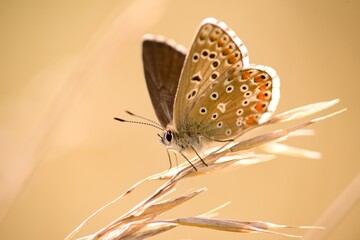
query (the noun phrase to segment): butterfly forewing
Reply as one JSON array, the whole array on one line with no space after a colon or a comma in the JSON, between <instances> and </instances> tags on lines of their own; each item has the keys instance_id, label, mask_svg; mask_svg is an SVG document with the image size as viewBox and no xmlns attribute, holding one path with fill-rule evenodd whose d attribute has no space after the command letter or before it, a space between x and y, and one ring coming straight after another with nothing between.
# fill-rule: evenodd
<instances>
[{"instance_id":1,"label":"butterfly forewing","mask_svg":"<svg viewBox=\"0 0 360 240\"><path fill-rule=\"evenodd\" d=\"M233 138L246 128L257 124L266 120L275 109L279 98L279 80L274 70L268 67L257 65L249 65L247 50L239 38L225 24L214 19L210 18L204 20L199 29L187 58L186 58L174 104L174 124L178 131L183 131L217 140L225 140Z\"/></svg>"},{"instance_id":2,"label":"butterfly forewing","mask_svg":"<svg viewBox=\"0 0 360 240\"><path fill-rule=\"evenodd\" d=\"M182 72L176 97L178 101L175 100L175 104L174 108L181 110L174 113L174 121L176 127L187 122L188 115L182 113L190 112L197 100L202 96L203 92L213 84L220 77L236 72L244 66L248 64L247 50L238 37L223 23L211 18L207 18L202 23L194 40L190 51L186 59L183 71Z\"/></svg>"},{"instance_id":3,"label":"butterfly forewing","mask_svg":"<svg viewBox=\"0 0 360 240\"><path fill-rule=\"evenodd\" d=\"M142 52L144 71L146 81L148 89L155 112L159 121L163 127L166 127L168 123L172 121L174 100L182 68L184 64L186 53L186 49L180 45L175 44L175 42L171 40L166 40L162 37L148 34L144 36Z\"/></svg>"}]
</instances>

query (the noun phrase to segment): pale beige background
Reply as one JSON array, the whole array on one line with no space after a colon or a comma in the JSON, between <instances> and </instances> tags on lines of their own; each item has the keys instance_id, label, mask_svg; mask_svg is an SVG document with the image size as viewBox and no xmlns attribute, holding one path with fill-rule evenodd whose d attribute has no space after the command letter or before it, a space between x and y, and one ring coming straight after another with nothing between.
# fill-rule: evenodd
<instances>
[{"instance_id":1,"label":"pale beige background","mask_svg":"<svg viewBox=\"0 0 360 240\"><path fill-rule=\"evenodd\" d=\"M287 141L292 145L322 152L322 159L316 160L282 157L270 162L230 172L186 180L179 187L180 192L206 185L208 191L184 205L170 212L163 218L197 215L207 211L227 201L232 201L231 205L220 211L220 217L248 220L260 220L293 225L312 225L360 172L359 137L360 37L360 0L312 1L266 1L208 1L104 1L96 0L64 1L0 1L0 8L0 195L0 239L62 239L92 212L118 195L135 182L147 176L166 169L168 165L166 151L159 143L154 128L122 124L111 119L115 116L125 117L124 109L155 119L143 76L141 57L141 37L145 32L165 35L188 47L199 24L205 17L213 16L227 23L241 38L249 50L251 62L272 66L278 71L281 81L281 99L278 112L314 102L340 98L340 104L332 109L348 108L347 112L313 126L317 135ZM181 227L156 237L162 239L286 239L282 237L266 234L239 234ZM80 234L91 233L128 209L158 185L153 184L141 188L132 195L93 220ZM358 201L325 239L360 239L360 205Z\"/></svg>"}]
</instances>

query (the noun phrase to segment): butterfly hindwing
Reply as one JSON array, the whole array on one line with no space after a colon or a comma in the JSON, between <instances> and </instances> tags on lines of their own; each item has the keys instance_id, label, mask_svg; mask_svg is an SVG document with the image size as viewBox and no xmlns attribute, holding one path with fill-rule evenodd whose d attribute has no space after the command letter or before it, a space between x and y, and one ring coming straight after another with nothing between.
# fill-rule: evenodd
<instances>
[{"instance_id":1,"label":"butterfly hindwing","mask_svg":"<svg viewBox=\"0 0 360 240\"><path fill-rule=\"evenodd\" d=\"M173 115L173 108L174 100L180 77L180 74L184 64L186 53L186 49L180 45L175 44L175 42L171 40L166 40L162 37L148 34L144 38L142 48L142 54L145 78L152 103L156 114L159 121L163 127L166 127L168 123L172 121Z\"/></svg>"},{"instance_id":2,"label":"butterfly hindwing","mask_svg":"<svg viewBox=\"0 0 360 240\"><path fill-rule=\"evenodd\" d=\"M217 140L226 140L234 138L247 128L254 126L267 120L275 110L279 99L279 80L275 72L272 68L258 65L251 65L241 70L238 73L229 77L219 79L218 83L212 89L211 87L204 92L204 97L197 102L195 107L191 112L189 119L199 118L199 113L201 120L200 125L203 126L201 135L210 138Z\"/></svg>"}]
</instances>

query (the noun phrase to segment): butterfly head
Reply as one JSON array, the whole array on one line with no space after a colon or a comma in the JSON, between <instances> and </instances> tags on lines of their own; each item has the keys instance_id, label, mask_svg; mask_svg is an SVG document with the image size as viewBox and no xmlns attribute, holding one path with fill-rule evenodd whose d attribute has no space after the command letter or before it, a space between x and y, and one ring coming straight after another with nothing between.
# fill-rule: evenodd
<instances>
[{"instance_id":1,"label":"butterfly head","mask_svg":"<svg viewBox=\"0 0 360 240\"><path fill-rule=\"evenodd\" d=\"M173 132L170 130L165 130L163 133L163 135L158 134L159 138L160 136L160 141L166 146L171 146L172 142L173 142L174 138Z\"/></svg>"},{"instance_id":2,"label":"butterfly head","mask_svg":"<svg viewBox=\"0 0 360 240\"><path fill-rule=\"evenodd\" d=\"M169 148L176 150L179 150L185 147L182 145L180 140L179 142L179 135L175 129L171 127L168 126L164 131L162 135L158 134L158 135L160 138L161 143L165 145L168 149Z\"/></svg>"}]
</instances>

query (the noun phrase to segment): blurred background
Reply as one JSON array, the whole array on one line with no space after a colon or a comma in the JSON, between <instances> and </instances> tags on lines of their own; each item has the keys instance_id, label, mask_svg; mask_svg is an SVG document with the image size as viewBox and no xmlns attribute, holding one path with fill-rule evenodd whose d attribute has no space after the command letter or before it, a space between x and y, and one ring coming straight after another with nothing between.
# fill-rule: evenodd
<instances>
[{"instance_id":1,"label":"blurred background","mask_svg":"<svg viewBox=\"0 0 360 240\"><path fill-rule=\"evenodd\" d=\"M314 136L289 139L287 143L294 146L321 152L323 157L317 160L280 156L272 161L225 173L187 179L177 187L180 192L207 186L208 191L168 213L163 218L194 216L208 211L229 200L232 204L221 210L219 217L246 220L259 220L292 225L314 225L335 201L345 202L335 207L340 213L325 217L329 228L310 239L360 239L360 203L357 199L360 192L359 181L360 159L356 152L360 148L359 102L356 98L360 82L358 73L360 65L360 0L300 1L272 0L244 1L240 0L224 1L109 0L49 1L0 1L0 8L0 220L0 239L62 239L94 211L122 193L134 183L150 175L167 169L169 165L165 148L160 144L153 128L121 123L113 120L115 116L129 118L123 110L129 110L156 120L145 84L141 58L141 38L145 33L162 34L189 48L198 25L204 18L212 16L227 23L248 47L250 62L272 66L277 70L281 80L281 98L277 113L310 103L340 98L340 103L323 114L344 108L348 109L345 113L312 126L316 133ZM160 183L151 183L139 188L135 192L95 218L80 232L80 236L94 232L133 206L158 187ZM180 227L155 237L161 239L288 239L270 234L239 234Z\"/></svg>"}]
</instances>

